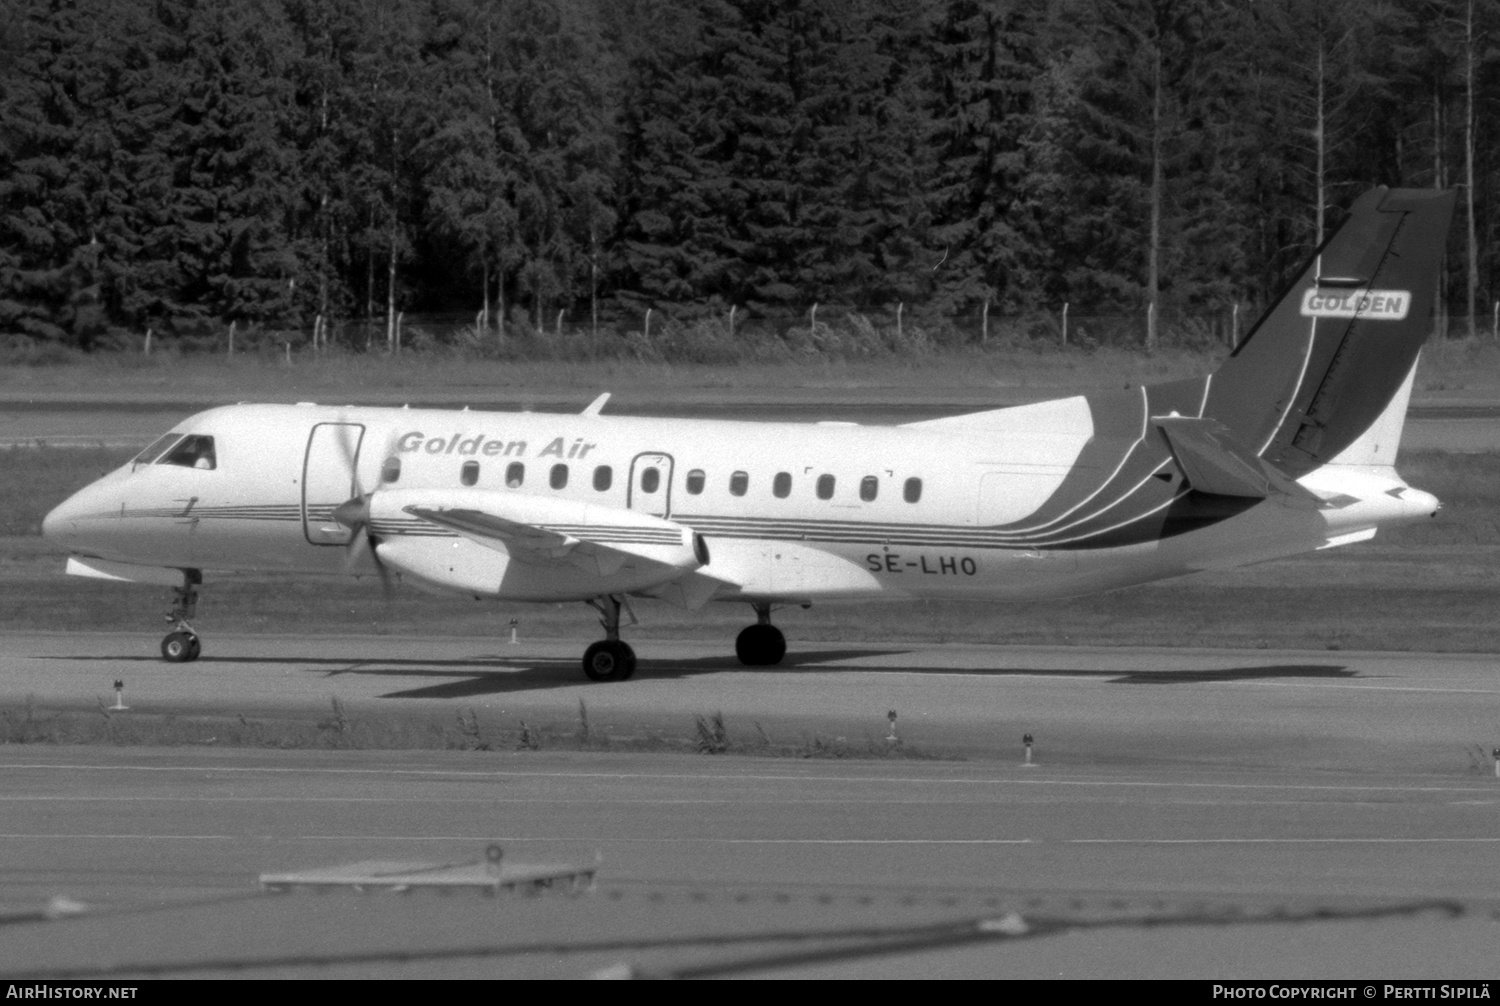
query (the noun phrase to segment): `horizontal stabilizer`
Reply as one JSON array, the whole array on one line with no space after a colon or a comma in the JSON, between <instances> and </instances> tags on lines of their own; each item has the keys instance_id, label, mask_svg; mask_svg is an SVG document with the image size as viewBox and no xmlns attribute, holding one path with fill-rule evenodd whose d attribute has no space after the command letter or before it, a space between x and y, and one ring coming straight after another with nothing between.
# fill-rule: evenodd
<instances>
[{"instance_id":1,"label":"horizontal stabilizer","mask_svg":"<svg viewBox=\"0 0 1500 1006\"><path fill-rule=\"evenodd\" d=\"M1283 503L1296 501L1294 505L1319 506L1323 502L1317 496L1234 440L1227 427L1214 419L1178 416L1153 417L1151 421L1164 435L1170 447L1174 460L1193 490L1214 495L1256 498L1283 497Z\"/></svg>"}]
</instances>

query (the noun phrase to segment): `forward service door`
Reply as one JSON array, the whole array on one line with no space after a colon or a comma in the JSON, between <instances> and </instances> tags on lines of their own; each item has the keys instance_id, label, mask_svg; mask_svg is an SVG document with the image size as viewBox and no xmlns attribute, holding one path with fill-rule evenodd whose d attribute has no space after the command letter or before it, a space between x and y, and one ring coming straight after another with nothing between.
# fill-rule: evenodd
<instances>
[{"instance_id":1,"label":"forward service door","mask_svg":"<svg viewBox=\"0 0 1500 1006\"><path fill-rule=\"evenodd\" d=\"M302 479L302 518L306 539L314 545L343 545L349 542L353 532L332 520L332 510L357 494L356 468L365 431L364 424L328 422L316 424L311 430L304 461Z\"/></svg>"}]
</instances>

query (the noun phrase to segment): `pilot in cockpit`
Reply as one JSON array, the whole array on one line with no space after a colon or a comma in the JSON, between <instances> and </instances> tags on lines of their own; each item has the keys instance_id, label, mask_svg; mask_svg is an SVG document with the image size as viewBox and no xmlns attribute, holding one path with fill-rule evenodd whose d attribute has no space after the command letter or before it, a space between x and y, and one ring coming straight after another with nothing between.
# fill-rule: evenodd
<instances>
[{"instance_id":1,"label":"pilot in cockpit","mask_svg":"<svg viewBox=\"0 0 1500 1006\"><path fill-rule=\"evenodd\" d=\"M133 466L137 467L148 464L164 464L206 470L216 469L216 455L213 436L203 435L185 435L172 433L164 436L154 443L134 459Z\"/></svg>"}]
</instances>

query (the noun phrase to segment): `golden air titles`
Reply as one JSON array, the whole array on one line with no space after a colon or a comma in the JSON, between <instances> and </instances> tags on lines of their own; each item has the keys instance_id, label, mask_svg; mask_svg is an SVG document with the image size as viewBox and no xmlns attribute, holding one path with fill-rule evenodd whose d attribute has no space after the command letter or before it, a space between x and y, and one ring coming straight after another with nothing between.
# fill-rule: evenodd
<instances>
[{"instance_id":1,"label":"golden air titles","mask_svg":"<svg viewBox=\"0 0 1500 1006\"><path fill-rule=\"evenodd\" d=\"M508 440L481 434L454 433L449 436L427 436L418 430L404 433L397 441L397 452L402 454L419 453L434 455L525 457L528 451L528 440ZM598 445L579 438L554 437L535 456L539 458L582 459Z\"/></svg>"}]
</instances>

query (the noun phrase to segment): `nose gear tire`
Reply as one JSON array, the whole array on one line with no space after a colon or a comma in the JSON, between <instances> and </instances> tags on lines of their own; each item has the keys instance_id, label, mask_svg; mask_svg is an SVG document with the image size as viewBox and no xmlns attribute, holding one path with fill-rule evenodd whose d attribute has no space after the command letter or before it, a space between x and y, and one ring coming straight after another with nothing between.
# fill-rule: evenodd
<instances>
[{"instance_id":1,"label":"nose gear tire","mask_svg":"<svg viewBox=\"0 0 1500 1006\"><path fill-rule=\"evenodd\" d=\"M161 642L161 653L164 660L173 663L192 662L201 655L201 643L195 634L182 631L168 633Z\"/></svg>"}]
</instances>

